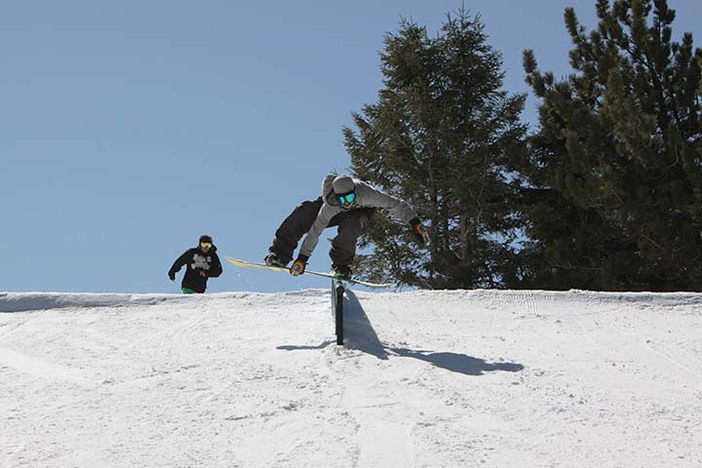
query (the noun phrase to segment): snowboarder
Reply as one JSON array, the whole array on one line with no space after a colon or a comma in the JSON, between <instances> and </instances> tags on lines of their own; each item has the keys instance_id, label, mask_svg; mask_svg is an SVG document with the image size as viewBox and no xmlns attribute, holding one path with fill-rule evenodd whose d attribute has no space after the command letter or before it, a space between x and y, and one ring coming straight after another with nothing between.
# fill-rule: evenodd
<instances>
[{"instance_id":1,"label":"snowboarder","mask_svg":"<svg viewBox=\"0 0 702 468\"><path fill-rule=\"evenodd\" d=\"M206 291L208 277L216 278L220 276L223 270L220 260L216 252L217 249L213 242L212 236L207 235L200 236L198 246L187 250L176 260L168 272L168 276L171 281L175 281L177 272L184 266L186 266L186 271L181 284L183 294L202 293Z\"/></svg>"},{"instance_id":2,"label":"snowboarder","mask_svg":"<svg viewBox=\"0 0 702 468\"><path fill-rule=\"evenodd\" d=\"M318 243L319 237L325 228L338 226L338 234L332 241L330 253L334 273L342 279L350 278L352 273L351 266L355 256L356 242L369 222L375 210L379 208L388 210L391 214L410 225L420 245L429 246L429 235L411 206L404 201L377 190L362 180L332 174L325 177L322 186L322 196L316 199L302 202L283 222L277 230L265 262L269 265L285 267L291 260L300 238L306 234L297 258L289 269L290 273L295 276L303 274L310 256Z\"/></svg>"}]
</instances>

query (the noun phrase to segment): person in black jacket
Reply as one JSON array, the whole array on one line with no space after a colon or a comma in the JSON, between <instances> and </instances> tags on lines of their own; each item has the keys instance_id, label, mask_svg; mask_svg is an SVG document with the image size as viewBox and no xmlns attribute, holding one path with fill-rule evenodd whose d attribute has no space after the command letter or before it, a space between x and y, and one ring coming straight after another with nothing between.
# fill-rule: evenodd
<instances>
[{"instance_id":1,"label":"person in black jacket","mask_svg":"<svg viewBox=\"0 0 702 468\"><path fill-rule=\"evenodd\" d=\"M186 271L181 284L183 294L201 293L205 292L208 278L215 278L220 276L223 270L220 260L216 252L217 248L213 243L212 237L208 235L202 235L199 239L198 247L188 249L173 264L168 273L169 279L175 281L177 272L184 266L186 266Z\"/></svg>"}]
</instances>

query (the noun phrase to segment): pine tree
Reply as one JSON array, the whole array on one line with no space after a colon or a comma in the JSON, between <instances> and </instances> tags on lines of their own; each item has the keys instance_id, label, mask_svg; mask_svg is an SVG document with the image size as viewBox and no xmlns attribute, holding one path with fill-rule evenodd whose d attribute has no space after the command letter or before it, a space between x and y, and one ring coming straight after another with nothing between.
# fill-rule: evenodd
<instances>
[{"instance_id":1,"label":"pine tree","mask_svg":"<svg viewBox=\"0 0 702 468\"><path fill-rule=\"evenodd\" d=\"M565 24L574 44L569 61L575 73L558 82L551 73L540 73L532 50L523 53L527 80L540 99L540 131L529 139L529 159L514 162L521 176L530 242L521 257L527 268L524 285L548 288L570 288L652 290L702 290L702 204L702 129L700 102L702 51L693 48L692 34L685 34L681 43L671 41L675 13L664 0L619 0L611 4L606 0L598 0L596 6L599 25L587 35L572 8L565 10Z\"/></svg>"},{"instance_id":2,"label":"pine tree","mask_svg":"<svg viewBox=\"0 0 702 468\"><path fill-rule=\"evenodd\" d=\"M511 243L515 237L516 214L511 212L508 201L510 188L505 170L508 152L519 151L525 128L518 120L526 96L510 96L502 89L503 77L501 55L489 46L480 17L472 17L463 9L454 16L449 14L436 38L429 38L425 27L403 19L398 32L387 34L381 59L384 82L376 103L364 106L361 113L354 113L355 130L344 128L345 142L351 158L353 171L361 178L411 203L430 224L433 243L428 253L416 247L406 227L388 222L381 216L377 216L361 242L371 252L360 260L366 277L375 279L391 277L405 284L423 287L446 288L494 287L503 285L516 264Z\"/></svg>"}]
</instances>

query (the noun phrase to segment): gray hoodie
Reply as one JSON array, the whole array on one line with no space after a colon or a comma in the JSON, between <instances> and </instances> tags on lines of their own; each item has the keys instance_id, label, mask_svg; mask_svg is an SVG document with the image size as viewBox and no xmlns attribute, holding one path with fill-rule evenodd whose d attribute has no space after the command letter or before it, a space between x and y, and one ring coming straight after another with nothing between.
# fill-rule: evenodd
<instances>
[{"instance_id":1,"label":"gray hoodie","mask_svg":"<svg viewBox=\"0 0 702 468\"><path fill-rule=\"evenodd\" d=\"M393 216L407 223L417 216L412 207L406 202L375 189L366 183L358 179L353 179L355 187L356 198L349 208L345 209L341 206L332 189L332 183L336 176L332 174L325 177L322 187L323 204L314 223L306 235L299 252L309 258L317 245L323 231L334 216L349 209L364 208L378 208L387 210Z\"/></svg>"}]
</instances>

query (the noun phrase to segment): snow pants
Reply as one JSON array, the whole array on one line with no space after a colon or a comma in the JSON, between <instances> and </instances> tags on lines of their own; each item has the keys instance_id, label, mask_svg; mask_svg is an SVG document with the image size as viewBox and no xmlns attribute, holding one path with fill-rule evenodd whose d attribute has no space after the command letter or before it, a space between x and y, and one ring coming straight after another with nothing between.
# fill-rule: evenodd
<instances>
[{"instance_id":1,"label":"snow pants","mask_svg":"<svg viewBox=\"0 0 702 468\"><path fill-rule=\"evenodd\" d=\"M275 252L283 264L288 264L292 259L299 242L312 226L323 203L322 197L315 200L304 201L294 209L290 215L283 221L277 230L269 251ZM355 256L357 239L368 224L376 209L370 208L360 208L343 212L334 216L327 227L337 227L337 234L332 240L332 246L329 252L333 265L350 266Z\"/></svg>"}]
</instances>

